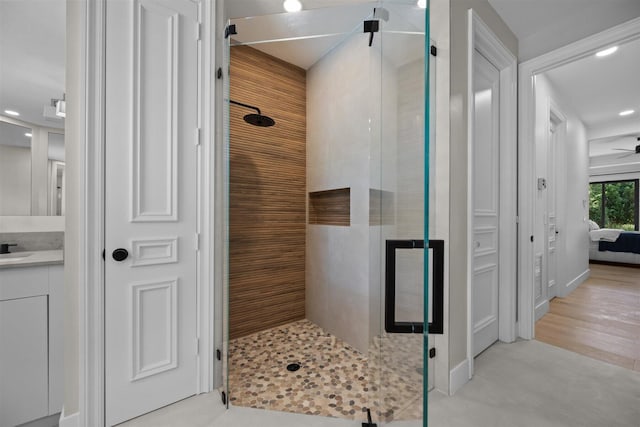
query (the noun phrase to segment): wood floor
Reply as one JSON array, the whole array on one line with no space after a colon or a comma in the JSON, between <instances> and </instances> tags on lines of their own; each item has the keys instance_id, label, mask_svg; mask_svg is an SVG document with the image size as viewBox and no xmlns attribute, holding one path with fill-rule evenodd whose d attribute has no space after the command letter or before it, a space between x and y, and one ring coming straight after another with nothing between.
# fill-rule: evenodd
<instances>
[{"instance_id":1,"label":"wood floor","mask_svg":"<svg viewBox=\"0 0 640 427\"><path fill-rule=\"evenodd\" d=\"M616 365L633 370L640 371L640 269L597 264L590 264L591 277L565 298L554 298L550 304L550 311L536 323L535 335L537 340Z\"/></svg>"}]
</instances>

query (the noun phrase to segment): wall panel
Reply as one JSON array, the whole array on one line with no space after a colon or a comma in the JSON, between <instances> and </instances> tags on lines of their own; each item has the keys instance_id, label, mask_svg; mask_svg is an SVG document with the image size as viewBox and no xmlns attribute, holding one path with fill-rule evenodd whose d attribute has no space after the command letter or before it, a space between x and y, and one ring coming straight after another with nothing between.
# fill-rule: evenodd
<instances>
[{"instance_id":1,"label":"wall panel","mask_svg":"<svg viewBox=\"0 0 640 427\"><path fill-rule=\"evenodd\" d=\"M235 101L256 106L277 122L274 127L255 127L244 122L243 116L255 112L236 105L230 105L230 246L229 271L230 339L240 337L305 317L305 255L306 185L306 71L247 46L236 46L231 49L230 96Z\"/></svg>"}]
</instances>

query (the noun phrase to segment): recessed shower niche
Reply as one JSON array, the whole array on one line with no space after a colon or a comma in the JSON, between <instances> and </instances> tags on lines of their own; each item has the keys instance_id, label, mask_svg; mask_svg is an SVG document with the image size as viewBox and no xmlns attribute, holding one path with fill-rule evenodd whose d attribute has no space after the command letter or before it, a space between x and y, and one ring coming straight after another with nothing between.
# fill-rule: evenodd
<instances>
[{"instance_id":1,"label":"recessed shower niche","mask_svg":"<svg viewBox=\"0 0 640 427\"><path fill-rule=\"evenodd\" d=\"M311 192L309 193L308 210L308 224L318 224L342 226L350 226L350 188L339 189Z\"/></svg>"}]
</instances>

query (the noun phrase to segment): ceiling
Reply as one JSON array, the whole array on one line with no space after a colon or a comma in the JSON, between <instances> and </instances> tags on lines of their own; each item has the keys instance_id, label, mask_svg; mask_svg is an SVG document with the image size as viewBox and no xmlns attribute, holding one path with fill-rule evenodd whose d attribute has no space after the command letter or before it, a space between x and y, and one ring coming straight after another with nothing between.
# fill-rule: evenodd
<instances>
[{"instance_id":1,"label":"ceiling","mask_svg":"<svg viewBox=\"0 0 640 427\"><path fill-rule=\"evenodd\" d=\"M42 126L60 128L65 127L62 119L46 120L43 116L44 105L50 105L52 98L61 99L64 92L65 66L65 0L0 0L0 115L5 115L4 110L8 109L21 113L17 119Z\"/></svg>"},{"instance_id":2,"label":"ceiling","mask_svg":"<svg viewBox=\"0 0 640 427\"><path fill-rule=\"evenodd\" d=\"M605 58L587 57L545 73L566 101L570 103L587 128L590 142L590 156L619 154L618 148L633 149L638 143L636 136L640 135L640 81L637 77L640 70L640 40L620 46L616 53ZM640 16L640 0L488 0L519 40L519 60L525 61ZM627 117L621 117L617 114L626 109L635 109L636 113Z\"/></svg>"},{"instance_id":3,"label":"ceiling","mask_svg":"<svg viewBox=\"0 0 640 427\"><path fill-rule=\"evenodd\" d=\"M528 60L640 16L640 1L636 0L487 0L519 39L519 58L522 62Z\"/></svg>"},{"instance_id":4,"label":"ceiling","mask_svg":"<svg viewBox=\"0 0 640 427\"><path fill-rule=\"evenodd\" d=\"M0 0L0 115L6 108L21 112L19 119L43 126L63 128L63 120L43 118L43 109L54 98L61 98L64 92L65 34L65 0ZM282 0L227 0L227 15L233 18L271 16L236 20L240 30L235 42L252 43L258 40L271 40L282 37L284 31L295 37L310 37L306 41L290 40L255 46L307 69L365 19L375 3L370 0L302 0L305 11L297 14L283 14ZM626 144L634 144L631 134L640 131L640 121L637 114L626 119L617 118L617 113L624 108L640 109L640 79L634 78L640 68L640 42L633 42L623 46L612 56L598 60L591 57L549 72L550 79L573 103L592 136L600 139L594 146L610 141L617 135L627 135ZM609 26L640 15L640 0L488 0L519 39L521 53L527 43L539 45L537 49L552 50L555 43L600 31L603 24ZM416 5L414 0L390 0L388 4ZM596 14L600 19L584 20L585 14ZM413 27L420 29L420 22L412 22ZM567 25L578 21L581 25Z\"/></svg>"},{"instance_id":5,"label":"ceiling","mask_svg":"<svg viewBox=\"0 0 640 427\"><path fill-rule=\"evenodd\" d=\"M638 143L635 137L640 136L640 66L640 39L620 45L614 54L600 58L592 55L549 71L545 73L565 102L569 104L587 128L587 135L590 142L590 156L598 156L617 153L617 149L633 149ZM618 114L625 110L636 110L632 115L622 117Z\"/></svg>"},{"instance_id":6,"label":"ceiling","mask_svg":"<svg viewBox=\"0 0 640 427\"><path fill-rule=\"evenodd\" d=\"M283 0L226 0L226 13L228 17L232 19L236 18L249 17L277 14L283 14ZM323 8L327 8L337 6L351 5L365 3L371 3L373 0L301 0L304 10Z\"/></svg>"},{"instance_id":7,"label":"ceiling","mask_svg":"<svg viewBox=\"0 0 640 427\"><path fill-rule=\"evenodd\" d=\"M369 0L324 0L320 1L302 0L305 10L295 13L284 13L281 0L263 0L255 2L233 0L228 6L228 14L233 17L230 22L236 25L237 34L232 37L232 45L249 45L266 53L307 70L335 47L352 34L362 35L363 39L369 37L363 34L363 21L373 18L373 11L380 3ZM424 31L424 11L416 6L416 0L387 0L385 7L388 14L382 18L385 22L383 29L389 41L386 46L394 45L393 49L382 49L382 53L392 63L402 65L416 58L415 52L420 52L424 43L420 33ZM258 11L267 12L261 16Z\"/></svg>"}]
</instances>

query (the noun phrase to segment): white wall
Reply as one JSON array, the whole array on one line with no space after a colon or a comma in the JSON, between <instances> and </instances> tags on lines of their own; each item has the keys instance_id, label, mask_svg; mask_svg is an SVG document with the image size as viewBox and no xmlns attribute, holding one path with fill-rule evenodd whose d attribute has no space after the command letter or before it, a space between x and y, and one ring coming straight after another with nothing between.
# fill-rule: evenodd
<instances>
[{"instance_id":1,"label":"white wall","mask_svg":"<svg viewBox=\"0 0 640 427\"><path fill-rule=\"evenodd\" d=\"M568 284L578 285L573 281L588 270L588 250L589 246L587 221L588 217L588 168L589 162L586 129L572 109L570 105L544 75L537 75L535 80L536 112L536 177L547 177L550 173L547 169L547 157L550 109L552 101L567 119L559 131L559 142L556 153L557 228L559 232L557 244L557 275L558 291L560 296L566 295L571 289L566 288ZM538 190L536 196L535 249L536 253L544 253L545 237L546 190Z\"/></svg>"},{"instance_id":2,"label":"white wall","mask_svg":"<svg viewBox=\"0 0 640 427\"><path fill-rule=\"evenodd\" d=\"M468 148L467 123L468 65L467 61L468 47L468 27L467 18L469 9L473 9L512 53L517 57L518 53L518 40L508 27L486 0L451 0L451 50L450 133L450 219L449 228L450 232L449 255L450 262L449 297L449 365L452 369L467 359L467 260L467 193Z\"/></svg>"},{"instance_id":3,"label":"white wall","mask_svg":"<svg viewBox=\"0 0 640 427\"><path fill-rule=\"evenodd\" d=\"M306 313L309 319L363 352L368 351L372 338L380 335L383 328L384 247L387 239L422 239L424 235L424 100L424 84L423 41L421 36L405 36L384 35L382 46L377 39L372 47L367 46L367 34L358 34L342 44L307 71L307 191L313 192L347 187L351 188L351 225L347 227L324 225L307 225ZM418 322L422 317L422 253L417 250L415 254L403 254L398 261L398 283L406 285L397 292L407 316ZM381 203L383 224L370 224L370 190L383 191L385 195ZM404 55L398 52L415 42L417 49L408 48Z\"/></svg>"},{"instance_id":4,"label":"white wall","mask_svg":"<svg viewBox=\"0 0 640 427\"><path fill-rule=\"evenodd\" d=\"M369 158L372 136L369 131L372 110L367 105L375 105L375 101L369 101L371 93L375 96L371 83L371 49L367 47L366 34L357 34L347 40L315 64L307 73L307 193L349 187L351 196L351 226L307 225L306 270L306 318L365 353L369 345L369 275L369 189L370 171Z\"/></svg>"},{"instance_id":5,"label":"white wall","mask_svg":"<svg viewBox=\"0 0 640 427\"><path fill-rule=\"evenodd\" d=\"M599 178L594 181L613 180L618 178L610 179L608 175L633 174L640 173L640 156L633 155L621 157L622 153L592 157L589 160L589 176Z\"/></svg>"},{"instance_id":6,"label":"white wall","mask_svg":"<svg viewBox=\"0 0 640 427\"><path fill-rule=\"evenodd\" d=\"M65 240L64 303L65 308L64 319L64 415L69 416L78 412L80 407L80 336L80 327L79 298L84 268L82 264L83 251L85 203L83 196L85 181L84 135L85 89L83 85L84 65L85 17L86 10L83 2L67 0L66 75L65 79L67 106L67 113L65 126L66 192Z\"/></svg>"}]
</instances>

